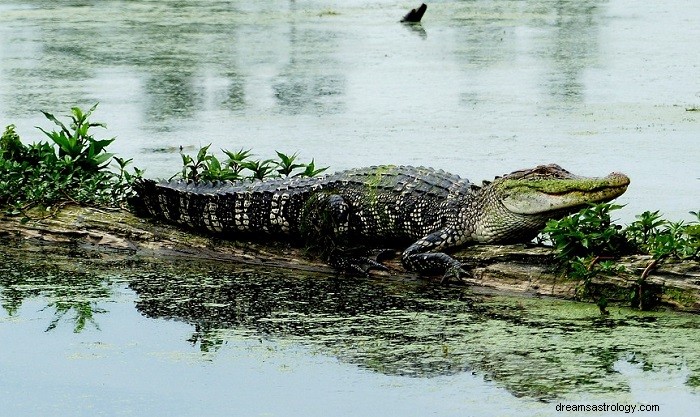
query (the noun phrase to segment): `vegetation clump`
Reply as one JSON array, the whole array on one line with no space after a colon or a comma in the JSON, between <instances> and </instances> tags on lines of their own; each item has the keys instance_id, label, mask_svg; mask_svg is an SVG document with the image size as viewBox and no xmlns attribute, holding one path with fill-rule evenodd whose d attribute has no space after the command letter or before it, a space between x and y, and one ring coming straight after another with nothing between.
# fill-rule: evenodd
<instances>
[{"instance_id":1,"label":"vegetation clump","mask_svg":"<svg viewBox=\"0 0 700 417\"><path fill-rule=\"evenodd\" d=\"M279 177L312 177L324 172L329 167L317 168L313 159L307 164L297 162L297 153L290 155L277 151L278 160L270 159L260 160L252 159L251 150L240 150L236 152L222 150L227 158L221 161L213 154L209 152L210 144L201 148L195 157L181 153L183 167L181 172L174 175L169 179L179 178L187 181L200 182L256 180Z\"/></svg>"},{"instance_id":2,"label":"vegetation clump","mask_svg":"<svg viewBox=\"0 0 700 417\"><path fill-rule=\"evenodd\" d=\"M636 279L636 284L628 293L629 302L637 307L644 309L651 307L658 301L653 293L657 291L645 281L649 273L663 261L682 260L700 260L700 212L689 212L696 219L687 223L682 221L674 222L663 219L659 211L648 211L636 216L636 220L625 227L615 224L611 219L611 212L620 209L622 206L609 203L593 204L561 220L550 220L543 232L556 249L557 257L567 276L580 282L579 291L579 298L593 298L598 304L602 313L606 313L607 298L594 283L594 279L602 275L633 275L626 267L617 262L622 255L640 254L649 256L650 260L643 272Z\"/></svg>"},{"instance_id":3,"label":"vegetation clump","mask_svg":"<svg viewBox=\"0 0 700 417\"><path fill-rule=\"evenodd\" d=\"M6 214L14 215L25 214L27 209L37 206L47 209L60 206L71 202L83 205L108 206L115 207L123 205L131 194L131 182L143 172L136 168L131 173L126 170L131 161L119 158L106 151L106 147L116 139L97 139L93 133L94 128L100 127L105 128L105 123L92 123L89 119L97 104L85 112L77 107L71 108L70 122L66 125L51 113L43 112L46 117L57 125L58 129L50 131L39 128L51 141L43 141L26 145L22 143L14 125L8 125L0 138L0 205ZM113 160L118 166L117 172L110 171L107 167Z\"/></svg>"}]
</instances>

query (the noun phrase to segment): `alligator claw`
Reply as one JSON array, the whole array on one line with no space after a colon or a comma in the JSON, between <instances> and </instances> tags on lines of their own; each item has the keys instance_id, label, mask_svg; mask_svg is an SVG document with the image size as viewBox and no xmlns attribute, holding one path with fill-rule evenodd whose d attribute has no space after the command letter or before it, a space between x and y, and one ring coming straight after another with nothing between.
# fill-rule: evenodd
<instances>
[{"instance_id":1,"label":"alligator claw","mask_svg":"<svg viewBox=\"0 0 700 417\"><path fill-rule=\"evenodd\" d=\"M457 264L451 266L447 268L440 282L442 284L447 284L453 277L461 280L461 276L468 276L470 275L469 271L465 270L461 264L457 263Z\"/></svg>"},{"instance_id":2,"label":"alligator claw","mask_svg":"<svg viewBox=\"0 0 700 417\"><path fill-rule=\"evenodd\" d=\"M385 271L388 271L388 268L382 264L372 259L366 257L344 256L335 254L331 256L329 260L329 264L336 269L340 271L352 273L366 276L369 275L369 271L373 269Z\"/></svg>"}]
</instances>

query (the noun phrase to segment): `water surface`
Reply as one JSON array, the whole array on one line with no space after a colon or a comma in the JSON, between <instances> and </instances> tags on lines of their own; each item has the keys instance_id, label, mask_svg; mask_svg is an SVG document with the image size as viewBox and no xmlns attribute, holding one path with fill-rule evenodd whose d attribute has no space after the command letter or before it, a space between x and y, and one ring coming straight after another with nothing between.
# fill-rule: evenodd
<instances>
[{"instance_id":1,"label":"water surface","mask_svg":"<svg viewBox=\"0 0 700 417\"><path fill-rule=\"evenodd\" d=\"M68 250L60 253L27 245L2 249L0 273L0 365L3 371L0 393L4 411L16 416L63 415L189 415L329 415L374 415L439 416L556 415L556 403L583 403L656 404L662 407L659 415L688 415L700 405L700 358L696 351L700 341L700 317L693 315L612 308L611 316L601 317L595 305L478 293L461 286L438 286L428 281L345 278L270 269L262 270L243 265L160 260Z\"/></svg>"},{"instance_id":2,"label":"water surface","mask_svg":"<svg viewBox=\"0 0 700 417\"><path fill-rule=\"evenodd\" d=\"M113 150L147 169L147 176L170 176L178 170L180 145L191 152L212 142L212 149L252 148L261 157L274 156L274 150L295 153L336 169L383 163L426 165L442 168L478 181L524 167L554 162L583 175L601 175L620 170L632 177L632 186L620 202L628 205L622 215L624 221L643 211L659 209L672 219L688 219L700 200L700 158L698 108L700 100L699 10L680 0L640 4L629 0L540 0L438 1L431 3L421 26L407 26L396 23L411 5L396 0L306 1L76 1L4 0L0 6L0 122L15 123L26 141L41 139L34 126L50 127L38 110L65 113L71 105L101 104L95 119L108 122L107 135L117 135Z\"/></svg>"},{"instance_id":3,"label":"water surface","mask_svg":"<svg viewBox=\"0 0 700 417\"><path fill-rule=\"evenodd\" d=\"M35 126L51 127L38 110L66 114L71 106L100 103L94 120L107 122L106 136L118 136L112 150L158 178L180 170L179 146L190 152L210 143L213 149L251 148L263 158L282 150L336 169L382 163L425 165L445 169L477 181L527 166L554 162L585 176L622 170L632 178L621 219L629 222L640 211L660 209L670 219L684 219L700 202L699 138L700 74L700 10L687 1L641 2L626 0L492 0L431 2L421 26L404 26L397 22L413 4L395 0L140 1L4 0L0 2L0 125L14 123L25 141L43 140ZM57 254L4 245L0 253L0 402L4 414L16 416L183 415L318 416L396 415L409 416L555 416L557 402L586 403L661 404L659 415L693 415L700 405L699 323L696 316L615 308L610 317L600 318L594 305L479 294L463 287L438 287L430 282L354 280L228 265L98 256L75 249Z\"/></svg>"}]
</instances>

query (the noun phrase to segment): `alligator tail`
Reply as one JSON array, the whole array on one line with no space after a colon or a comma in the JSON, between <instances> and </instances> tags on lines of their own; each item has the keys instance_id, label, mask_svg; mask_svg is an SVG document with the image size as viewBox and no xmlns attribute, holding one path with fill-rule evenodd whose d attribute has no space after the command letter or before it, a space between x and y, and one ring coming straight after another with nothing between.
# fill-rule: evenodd
<instances>
[{"instance_id":1,"label":"alligator tail","mask_svg":"<svg viewBox=\"0 0 700 417\"><path fill-rule=\"evenodd\" d=\"M136 178L132 186L134 194L128 201L137 216L142 217L150 217L155 216L153 209L155 203L157 206L157 200L156 181L150 179Z\"/></svg>"}]
</instances>

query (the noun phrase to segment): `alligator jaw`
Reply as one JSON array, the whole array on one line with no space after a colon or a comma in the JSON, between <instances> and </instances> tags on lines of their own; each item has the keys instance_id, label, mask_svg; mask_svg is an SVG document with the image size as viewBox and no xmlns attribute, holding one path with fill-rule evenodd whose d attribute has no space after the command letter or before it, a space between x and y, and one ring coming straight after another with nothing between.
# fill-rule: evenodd
<instances>
[{"instance_id":1,"label":"alligator jaw","mask_svg":"<svg viewBox=\"0 0 700 417\"><path fill-rule=\"evenodd\" d=\"M619 173L612 173L605 177L595 178L572 176L567 178L539 179L533 180L517 179L504 182L502 203L510 212L523 215L540 215L545 213L574 211L588 204L607 202L620 196L625 192L631 180L626 175Z\"/></svg>"}]
</instances>

